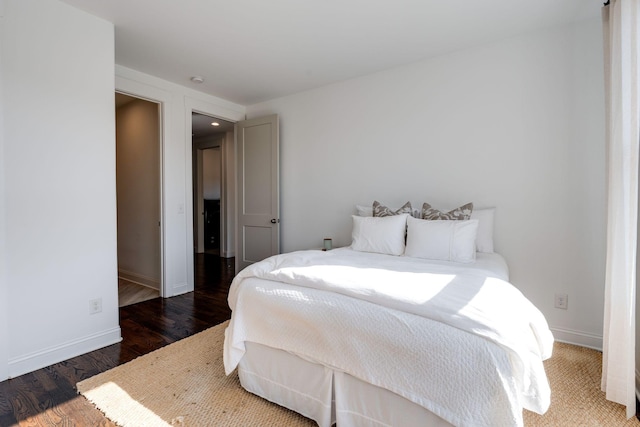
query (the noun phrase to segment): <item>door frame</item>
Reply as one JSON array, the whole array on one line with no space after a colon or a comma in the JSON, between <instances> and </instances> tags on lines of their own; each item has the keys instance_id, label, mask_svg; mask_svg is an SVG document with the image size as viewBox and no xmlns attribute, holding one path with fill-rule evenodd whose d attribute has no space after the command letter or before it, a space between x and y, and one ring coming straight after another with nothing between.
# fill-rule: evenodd
<instances>
[{"instance_id":1,"label":"door frame","mask_svg":"<svg viewBox=\"0 0 640 427\"><path fill-rule=\"evenodd\" d=\"M165 199L165 184L164 179L165 175L164 171L167 137L170 133L168 128L170 121L167 105L171 100L171 94L164 90L130 80L116 75L114 91L137 98L153 102L158 104L160 113L159 117L160 127L159 137L160 141L160 177L159 175L160 183L159 187L160 195L160 210L159 214L160 222L160 297L168 297L172 295L170 290L167 289L166 272L166 248L165 211L166 206ZM115 125L115 114L114 116L114 127Z\"/></svg>"},{"instance_id":2,"label":"door frame","mask_svg":"<svg viewBox=\"0 0 640 427\"><path fill-rule=\"evenodd\" d=\"M193 158L192 129L192 115L194 112L234 123L245 119L246 115L242 113L205 101L187 96L184 97L184 109L185 131L184 137L186 142L185 147L185 193L186 238L188 243L187 260L187 291L193 291L195 283L194 258L194 253L193 246L194 238L193 233L194 229L193 218ZM222 167L221 171L223 175L221 181L221 198L228 196L226 187L230 186L225 177L228 165L226 165L226 151L221 147ZM226 212L221 212L221 221L229 221ZM221 239L226 239L227 236L221 236Z\"/></svg>"},{"instance_id":3,"label":"door frame","mask_svg":"<svg viewBox=\"0 0 640 427\"><path fill-rule=\"evenodd\" d=\"M160 297L164 297L167 293L165 286L165 273L164 228L163 212L164 190L164 175L163 171L164 159L164 123L166 123L165 112L166 109L162 101L154 99L131 92L119 89L116 85L114 93L118 93L156 104L158 105L158 113L159 135L158 147L159 153L159 173L157 178L159 182L159 203L158 207L159 229L159 253L158 255L160 259L159 290Z\"/></svg>"},{"instance_id":4,"label":"door frame","mask_svg":"<svg viewBox=\"0 0 640 427\"><path fill-rule=\"evenodd\" d=\"M214 116L234 123L245 118L245 109L237 105L188 88L170 83L145 74L116 65L114 90L122 93L160 103L162 107L161 123L162 153L162 163L161 170L163 175L161 209L162 284L161 291L164 298L188 292L194 289L193 217L192 206L192 174L191 113L195 111ZM179 173L183 177L176 176L175 163L168 156L169 152L176 154L176 150L182 151L184 164ZM175 243L180 240L184 243L184 251L180 242L179 249L170 248L167 242ZM168 183L167 176L171 176L172 181Z\"/></svg>"}]
</instances>

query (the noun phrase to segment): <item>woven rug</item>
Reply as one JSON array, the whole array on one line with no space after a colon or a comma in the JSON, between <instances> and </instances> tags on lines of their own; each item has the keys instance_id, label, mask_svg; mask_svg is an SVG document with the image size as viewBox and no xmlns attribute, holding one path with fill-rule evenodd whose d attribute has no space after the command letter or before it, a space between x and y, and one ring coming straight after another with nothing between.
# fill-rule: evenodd
<instances>
[{"instance_id":1,"label":"woven rug","mask_svg":"<svg viewBox=\"0 0 640 427\"><path fill-rule=\"evenodd\" d=\"M298 426L315 426L315 423L295 413L246 392L240 385L237 375L224 376L222 356L225 323L167 346L77 384L78 391L115 423L127 427L164 426L271 426L275 427ZM556 342L553 357L544 363L552 390L552 402L549 411L544 416L524 411L525 426L640 426L637 419L626 420L622 406L606 400L600 389L601 355L598 351Z\"/></svg>"},{"instance_id":2,"label":"woven rug","mask_svg":"<svg viewBox=\"0 0 640 427\"><path fill-rule=\"evenodd\" d=\"M602 352L569 344L555 342L553 356L543 363L551 386L551 404L549 409L543 416L525 410L524 415L525 426L543 426L547 427L572 426L598 427L603 426L640 426L640 421L635 417L627 420L625 414L625 408L621 405L606 400L605 395L600 389L602 370Z\"/></svg>"}]
</instances>

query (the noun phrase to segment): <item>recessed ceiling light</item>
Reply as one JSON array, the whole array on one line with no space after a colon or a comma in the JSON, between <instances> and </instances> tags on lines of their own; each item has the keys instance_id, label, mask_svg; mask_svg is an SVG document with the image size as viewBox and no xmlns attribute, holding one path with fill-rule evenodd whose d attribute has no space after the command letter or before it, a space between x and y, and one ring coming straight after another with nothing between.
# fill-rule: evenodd
<instances>
[{"instance_id":1,"label":"recessed ceiling light","mask_svg":"<svg viewBox=\"0 0 640 427\"><path fill-rule=\"evenodd\" d=\"M195 83L199 84L204 82L204 81L203 77L199 76L192 76L190 80Z\"/></svg>"},{"instance_id":2,"label":"recessed ceiling light","mask_svg":"<svg viewBox=\"0 0 640 427\"><path fill-rule=\"evenodd\" d=\"M218 122L212 122L211 124L212 126L216 126L216 127L220 125Z\"/></svg>"}]
</instances>

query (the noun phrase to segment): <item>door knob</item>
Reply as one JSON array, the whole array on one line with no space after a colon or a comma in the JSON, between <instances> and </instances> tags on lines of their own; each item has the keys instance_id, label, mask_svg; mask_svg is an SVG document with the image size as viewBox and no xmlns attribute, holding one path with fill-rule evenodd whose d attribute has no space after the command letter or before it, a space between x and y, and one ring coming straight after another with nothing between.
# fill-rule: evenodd
<instances>
[{"instance_id":1,"label":"door knob","mask_svg":"<svg viewBox=\"0 0 640 427\"><path fill-rule=\"evenodd\" d=\"M270 220L272 221L269 221L273 224L279 223L279 219L274 219L276 218Z\"/></svg>"}]
</instances>

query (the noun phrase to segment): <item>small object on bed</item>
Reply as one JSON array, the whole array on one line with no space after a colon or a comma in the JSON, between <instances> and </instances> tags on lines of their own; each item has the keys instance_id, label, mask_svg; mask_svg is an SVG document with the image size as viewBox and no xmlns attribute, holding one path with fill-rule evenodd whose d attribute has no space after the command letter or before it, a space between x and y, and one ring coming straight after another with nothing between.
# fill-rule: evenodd
<instances>
[{"instance_id":1,"label":"small object on bed","mask_svg":"<svg viewBox=\"0 0 640 427\"><path fill-rule=\"evenodd\" d=\"M323 245L323 249L324 251L328 251L332 249L332 239L330 238L324 238Z\"/></svg>"}]
</instances>

